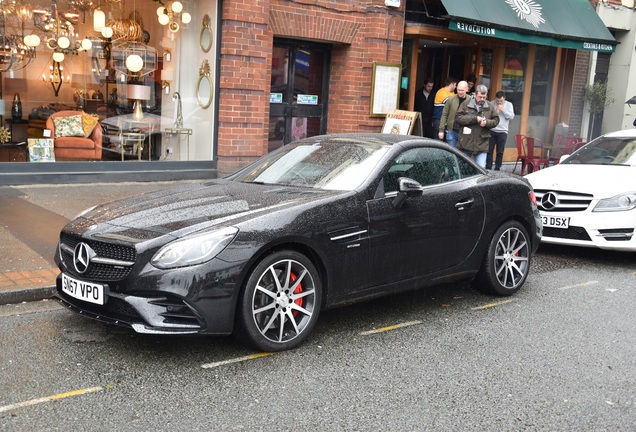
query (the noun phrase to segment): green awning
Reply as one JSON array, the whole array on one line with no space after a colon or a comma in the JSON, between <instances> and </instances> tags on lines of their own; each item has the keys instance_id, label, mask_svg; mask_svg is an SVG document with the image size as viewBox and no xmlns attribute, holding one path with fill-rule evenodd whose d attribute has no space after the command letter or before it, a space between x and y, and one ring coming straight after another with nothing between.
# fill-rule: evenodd
<instances>
[{"instance_id":1,"label":"green awning","mask_svg":"<svg viewBox=\"0 0 636 432\"><path fill-rule=\"evenodd\" d=\"M517 41L526 43L604 52L614 52L617 42L597 14L588 0L441 0L451 20L449 29L477 35Z\"/></svg>"}]
</instances>

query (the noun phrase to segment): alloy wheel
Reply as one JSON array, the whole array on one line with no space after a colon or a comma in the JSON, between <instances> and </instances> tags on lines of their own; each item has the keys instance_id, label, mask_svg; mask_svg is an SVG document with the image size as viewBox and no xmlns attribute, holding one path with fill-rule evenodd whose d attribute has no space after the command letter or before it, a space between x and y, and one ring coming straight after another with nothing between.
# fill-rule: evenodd
<instances>
[{"instance_id":1,"label":"alloy wheel","mask_svg":"<svg viewBox=\"0 0 636 432\"><path fill-rule=\"evenodd\" d=\"M528 271L530 251L529 243L524 233L516 227L512 226L503 232L498 240L496 248L494 265L497 279L503 288L509 289L513 289L523 282Z\"/></svg>"},{"instance_id":2,"label":"alloy wheel","mask_svg":"<svg viewBox=\"0 0 636 432\"><path fill-rule=\"evenodd\" d=\"M285 343L298 337L310 323L316 307L316 298L314 278L309 270L301 263L292 259L285 259L276 262L271 265L260 275L252 296L251 307L252 316L255 324L261 335L268 340L275 343Z\"/></svg>"}]
</instances>

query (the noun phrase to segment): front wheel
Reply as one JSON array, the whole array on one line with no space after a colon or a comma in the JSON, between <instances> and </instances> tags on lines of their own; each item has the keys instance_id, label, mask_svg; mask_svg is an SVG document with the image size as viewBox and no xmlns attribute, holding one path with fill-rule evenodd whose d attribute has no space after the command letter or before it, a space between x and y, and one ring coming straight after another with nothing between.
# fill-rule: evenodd
<instances>
[{"instance_id":1,"label":"front wheel","mask_svg":"<svg viewBox=\"0 0 636 432\"><path fill-rule=\"evenodd\" d=\"M527 232L523 225L516 221L508 221L498 228L490 242L481 267L473 282L476 288L483 292L504 296L508 296L517 292L526 280L530 268L531 252L531 246Z\"/></svg>"},{"instance_id":2,"label":"front wheel","mask_svg":"<svg viewBox=\"0 0 636 432\"><path fill-rule=\"evenodd\" d=\"M237 316L237 335L263 351L281 351L294 348L305 340L315 325L319 314L322 289L319 275L314 265L303 255L294 251L279 251L262 259L251 273L239 298Z\"/></svg>"}]
</instances>

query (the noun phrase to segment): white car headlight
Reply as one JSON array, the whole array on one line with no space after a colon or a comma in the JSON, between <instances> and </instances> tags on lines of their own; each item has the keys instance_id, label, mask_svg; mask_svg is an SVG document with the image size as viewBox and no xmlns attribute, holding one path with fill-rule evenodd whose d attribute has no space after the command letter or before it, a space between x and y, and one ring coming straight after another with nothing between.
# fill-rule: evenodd
<instances>
[{"instance_id":1,"label":"white car headlight","mask_svg":"<svg viewBox=\"0 0 636 432\"><path fill-rule=\"evenodd\" d=\"M154 266L163 269L167 269L195 265L203 263L210 260L219 254L235 237L239 230L234 227L229 227L219 230L197 235L172 242L162 247L152 258L151 263Z\"/></svg>"},{"instance_id":2,"label":"white car headlight","mask_svg":"<svg viewBox=\"0 0 636 432\"><path fill-rule=\"evenodd\" d=\"M629 192L627 193L620 194L613 197L601 200L598 202L593 211L595 212L614 211L627 211L636 208L636 192Z\"/></svg>"}]
</instances>

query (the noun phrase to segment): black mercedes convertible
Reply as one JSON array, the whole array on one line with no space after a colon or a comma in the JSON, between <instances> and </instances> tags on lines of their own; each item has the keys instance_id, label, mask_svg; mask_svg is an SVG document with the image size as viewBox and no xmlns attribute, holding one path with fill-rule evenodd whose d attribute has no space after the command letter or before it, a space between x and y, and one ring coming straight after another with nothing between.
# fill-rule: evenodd
<instances>
[{"instance_id":1,"label":"black mercedes convertible","mask_svg":"<svg viewBox=\"0 0 636 432\"><path fill-rule=\"evenodd\" d=\"M62 273L57 278L57 297L67 307L87 317L131 328L140 333L169 334L236 334L263 351L279 351L295 347L308 337L322 310L379 296L467 278L481 291L507 297L520 289L528 275L532 254L539 245L542 228L533 190L525 179L505 173L484 171L463 155L442 142L411 136L372 134L341 134L306 138L276 150L227 178L205 181L96 206L83 212L62 229L55 259Z\"/></svg>"}]
</instances>

